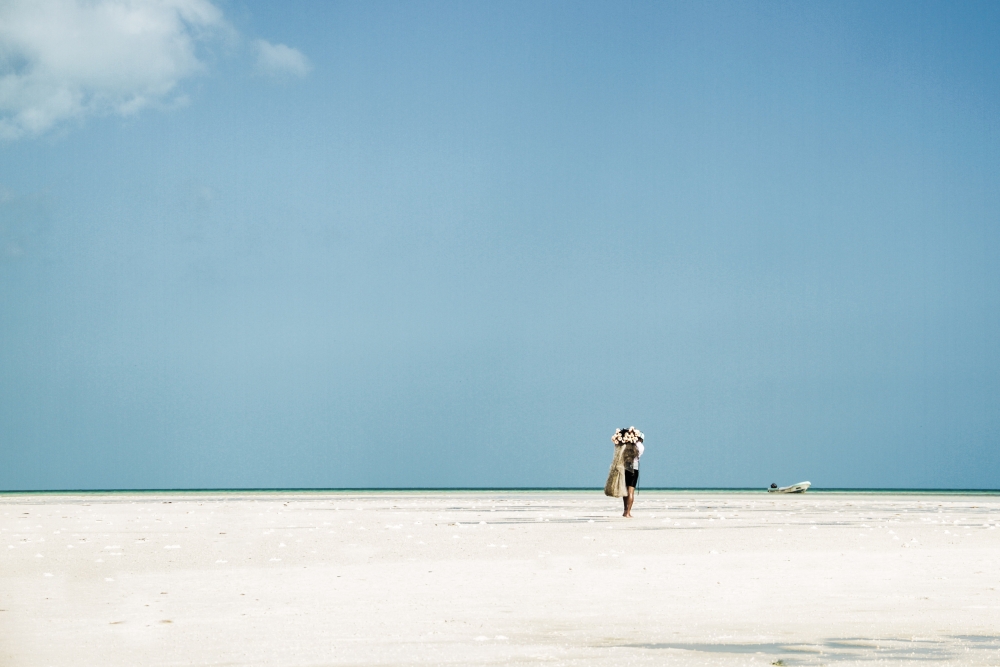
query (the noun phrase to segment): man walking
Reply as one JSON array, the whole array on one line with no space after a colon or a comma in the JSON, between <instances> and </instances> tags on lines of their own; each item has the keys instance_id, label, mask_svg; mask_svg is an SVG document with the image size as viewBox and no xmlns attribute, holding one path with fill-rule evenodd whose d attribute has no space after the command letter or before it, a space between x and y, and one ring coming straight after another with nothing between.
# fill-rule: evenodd
<instances>
[{"instance_id":1,"label":"man walking","mask_svg":"<svg viewBox=\"0 0 1000 667\"><path fill-rule=\"evenodd\" d=\"M643 434L633 427L628 430L633 434L632 442L625 445L624 457L626 494L623 498L624 508L623 517L632 518L631 510L635 499L635 493L639 476L639 460L644 451Z\"/></svg>"}]
</instances>

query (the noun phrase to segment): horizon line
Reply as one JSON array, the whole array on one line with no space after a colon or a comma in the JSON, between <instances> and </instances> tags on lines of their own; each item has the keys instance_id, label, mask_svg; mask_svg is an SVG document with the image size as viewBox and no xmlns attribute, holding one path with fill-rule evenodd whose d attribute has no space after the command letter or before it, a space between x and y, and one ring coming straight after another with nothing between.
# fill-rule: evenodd
<instances>
[{"instance_id":1,"label":"horizon line","mask_svg":"<svg viewBox=\"0 0 1000 667\"><path fill-rule=\"evenodd\" d=\"M525 487L219 487L129 488L63 489L0 489L0 495L37 494L166 493L219 493L230 492L263 493L297 492L301 493L388 492L414 492L418 491L439 492L520 492L543 491L603 491L603 487L576 486L554 487ZM824 492L828 493L845 492L861 493L868 492L977 494L1000 494L1000 489L924 487L832 487L826 488L813 486L806 493ZM716 492L766 492L768 487L643 487L637 491Z\"/></svg>"}]
</instances>

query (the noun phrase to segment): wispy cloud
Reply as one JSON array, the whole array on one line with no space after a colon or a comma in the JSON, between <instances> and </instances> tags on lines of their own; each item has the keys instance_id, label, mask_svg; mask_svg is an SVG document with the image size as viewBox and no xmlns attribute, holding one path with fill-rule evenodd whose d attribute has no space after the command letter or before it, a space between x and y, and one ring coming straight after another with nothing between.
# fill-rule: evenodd
<instances>
[{"instance_id":1,"label":"wispy cloud","mask_svg":"<svg viewBox=\"0 0 1000 667\"><path fill-rule=\"evenodd\" d=\"M29 196L21 196L0 187L0 262L17 260L38 249L39 242L48 223L48 214L44 199L41 195Z\"/></svg>"},{"instance_id":2,"label":"wispy cloud","mask_svg":"<svg viewBox=\"0 0 1000 667\"><path fill-rule=\"evenodd\" d=\"M261 39L255 42L257 54L257 69L259 73L277 77L288 76L305 77L312 68L308 59L303 53L296 49L283 44L273 44L265 40Z\"/></svg>"}]
</instances>

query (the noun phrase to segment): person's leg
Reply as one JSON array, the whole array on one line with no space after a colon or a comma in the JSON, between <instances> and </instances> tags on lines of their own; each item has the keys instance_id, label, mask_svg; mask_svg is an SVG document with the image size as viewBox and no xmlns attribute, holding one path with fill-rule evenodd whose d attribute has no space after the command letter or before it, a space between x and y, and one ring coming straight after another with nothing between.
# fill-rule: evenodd
<instances>
[{"instance_id":1,"label":"person's leg","mask_svg":"<svg viewBox=\"0 0 1000 667\"><path fill-rule=\"evenodd\" d=\"M631 504L630 497L636 484L637 472L630 470L625 470L625 479L626 493L623 497L623 517L628 517L630 514Z\"/></svg>"},{"instance_id":2,"label":"person's leg","mask_svg":"<svg viewBox=\"0 0 1000 667\"><path fill-rule=\"evenodd\" d=\"M634 502L635 492L635 487L629 486L631 487L627 487L627 494L624 499L625 501L625 512L623 516L631 518L631 510Z\"/></svg>"}]
</instances>

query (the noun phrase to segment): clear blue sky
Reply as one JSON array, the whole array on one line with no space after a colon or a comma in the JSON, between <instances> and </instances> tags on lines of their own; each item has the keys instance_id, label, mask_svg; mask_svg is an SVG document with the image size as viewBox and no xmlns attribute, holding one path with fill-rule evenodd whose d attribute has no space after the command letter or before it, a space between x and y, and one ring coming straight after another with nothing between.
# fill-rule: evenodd
<instances>
[{"instance_id":1,"label":"clear blue sky","mask_svg":"<svg viewBox=\"0 0 1000 667\"><path fill-rule=\"evenodd\" d=\"M125 6L111 0L13 0L0 4L0 489L242 487L601 486L608 468L613 428L633 424L647 433L643 486L761 486L809 479L817 486L1000 488L1000 11L996 3L262 2L183 0Z\"/></svg>"}]
</instances>

